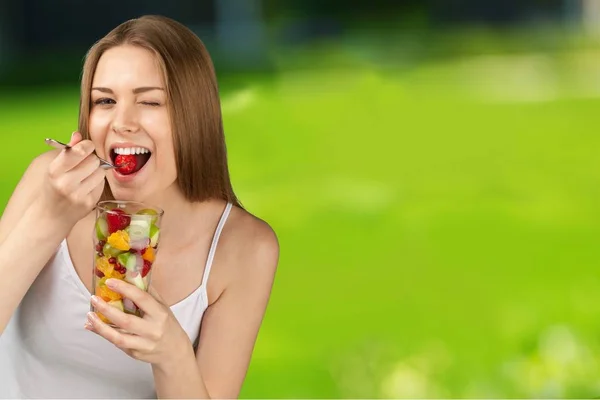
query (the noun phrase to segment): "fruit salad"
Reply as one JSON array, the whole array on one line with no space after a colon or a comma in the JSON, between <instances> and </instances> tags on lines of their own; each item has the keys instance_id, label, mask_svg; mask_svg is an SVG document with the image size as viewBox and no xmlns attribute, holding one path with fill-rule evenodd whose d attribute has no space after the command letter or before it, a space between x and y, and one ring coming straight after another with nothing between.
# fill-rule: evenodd
<instances>
[{"instance_id":1,"label":"fruit salad","mask_svg":"<svg viewBox=\"0 0 600 400\"><path fill-rule=\"evenodd\" d=\"M150 283L151 274L158 248L162 210L139 203L127 201L106 201L98 204L94 234L94 265L93 282L94 294L113 306L126 313L142 317L142 312L135 303L108 288L105 283L107 279L111 278L123 280L146 292ZM91 309L105 322L110 324L109 320L91 305Z\"/></svg>"}]
</instances>

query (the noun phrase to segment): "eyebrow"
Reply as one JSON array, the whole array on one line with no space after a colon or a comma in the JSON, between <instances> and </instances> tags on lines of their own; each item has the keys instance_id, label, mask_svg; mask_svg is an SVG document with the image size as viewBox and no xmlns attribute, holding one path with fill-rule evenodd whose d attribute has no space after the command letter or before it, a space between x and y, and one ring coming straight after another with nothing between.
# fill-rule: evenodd
<instances>
[{"instance_id":1,"label":"eyebrow","mask_svg":"<svg viewBox=\"0 0 600 400\"><path fill-rule=\"evenodd\" d=\"M160 90L164 91L164 88L160 87L155 87L150 86L146 87L140 87L136 88L132 91L134 94L138 94L154 90ZM101 91L99 92L114 94L113 90L109 88L105 87L93 87L92 90Z\"/></svg>"}]
</instances>

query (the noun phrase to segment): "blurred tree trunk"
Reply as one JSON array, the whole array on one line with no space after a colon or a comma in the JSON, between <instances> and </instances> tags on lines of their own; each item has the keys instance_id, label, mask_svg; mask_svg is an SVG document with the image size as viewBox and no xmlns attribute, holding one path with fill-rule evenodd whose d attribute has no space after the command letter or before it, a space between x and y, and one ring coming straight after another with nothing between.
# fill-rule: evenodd
<instances>
[{"instance_id":1,"label":"blurred tree trunk","mask_svg":"<svg viewBox=\"0 0 600 400\"><path fill-rule=\"evenodd\" d=\"M595 36L600 36L600 0L582 0L582 16L584 29L589 33Z\"/></svg>"},{"instance_id":2,"label":"blurred tree trunk","mask_svg":"<svg viewBox=\"0 0 600 400\"><path fill-rule=\"evenodd\" d=\"M572 24L579 25L581 24L581 20L582 12L581 10L582 0L563 0L562 5L562 9L564 17L565 22L572 25Z\"/></svg>"},{"instance_id":3,"label":"blurred tree trunk","mask_svg":"<svg viewBox=\"0 0 600 400\"><path fill-rule=\"evenodd\" d=\"M268 66L266 26L262 8L262 0L216 0L216 37L220 55L229 68L236 70L248 70L261 69Z\"/></svg>"}]
</instances>

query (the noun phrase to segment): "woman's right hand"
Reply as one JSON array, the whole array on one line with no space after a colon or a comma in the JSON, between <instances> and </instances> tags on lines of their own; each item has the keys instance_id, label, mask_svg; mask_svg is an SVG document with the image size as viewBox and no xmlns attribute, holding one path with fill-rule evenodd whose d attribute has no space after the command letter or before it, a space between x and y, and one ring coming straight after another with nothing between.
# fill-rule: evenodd
<instances>
[{"instance_id":1,"label":"woman's right hand","mask_svg":"<svg viewBox=\"0 0 600 400\"><path fill-rule=\"evenodd\" d=\"M44 207L54 214L61 216L62 220L72 225L90 213L100 198L104 187L106 171L100 167L100 161L94 153L95 147L91 140L83 140L80 132L74 132L69 143L70 149L63 149L48 166L47 174L43 190Z\"/></svg>"}]
</instances>

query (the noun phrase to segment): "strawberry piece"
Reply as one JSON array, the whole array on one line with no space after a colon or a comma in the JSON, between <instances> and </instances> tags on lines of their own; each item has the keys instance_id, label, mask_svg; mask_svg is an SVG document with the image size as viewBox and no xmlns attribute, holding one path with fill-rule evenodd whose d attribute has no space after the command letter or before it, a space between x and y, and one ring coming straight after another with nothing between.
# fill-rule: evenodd
<instances>
[{"instance_id":1,"label":"strawberry piece","mask_svg":"<svg viewBox=\"0 0 600 400\"><path fill-rule=\"evenodd\" d=\"M103 278L105 276L103 272L96 268L95 271L96 276L100 278Z\"/></svg>"},{"instance_id":2,"label":"strawberry piece","mask_svg":"<svg viewBox=\"0 0 600 400\"><path fill-rule=\"evenodd\" d=\"M145 277L149 272L152 266L152 262L151 264L148 260L144 260L144 263L143 268L141 273L142 277Z\"/></svg>"},{"instance_id":3,"label":"strawberry piece","mask_svg":"<svg viewBox=\"0 0 600 400\"><path fill-rule=\"evenodd\" d=\"M113 233L117 231L125 229L130 223L131 217L125 214L122 210L118 209L114 209L107 213L106 217L109 233Z\"/></svg>"},{"instance_id":4,"label":"strawberry piece","mask_svg":"<svg viewBox=\"0 0 600 400\"><path fill-rule=\"evenodd\" d=\"M131 174L135 169L137 165L137 160L135 155L117 155L115 159L115 164L117 167L117 171L122 174L125 175Z\"/></svg>"}]
</instances>

